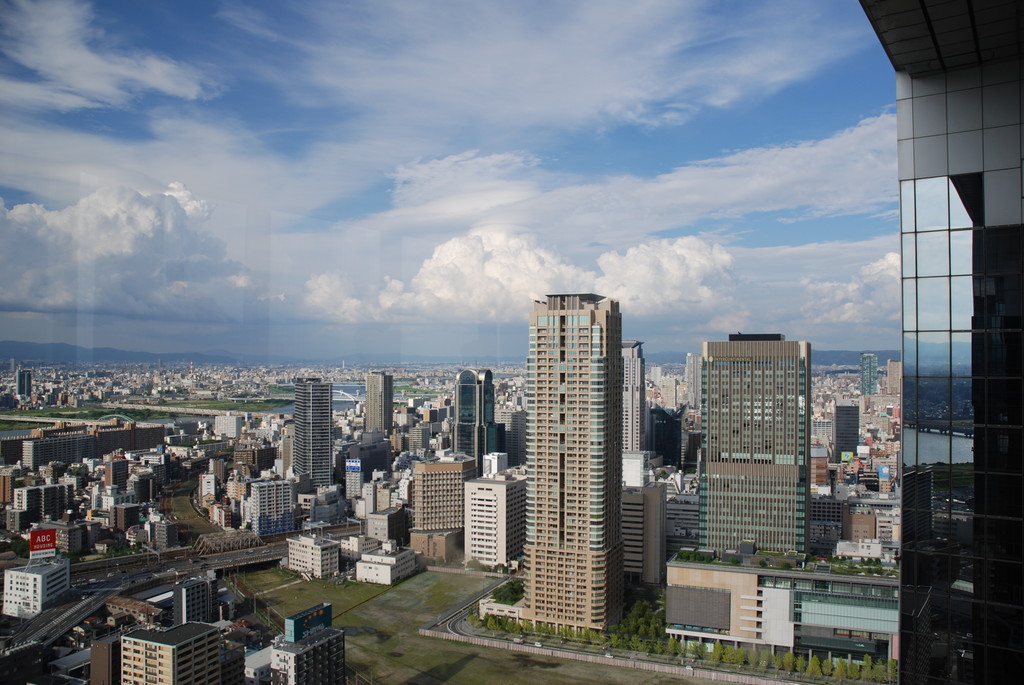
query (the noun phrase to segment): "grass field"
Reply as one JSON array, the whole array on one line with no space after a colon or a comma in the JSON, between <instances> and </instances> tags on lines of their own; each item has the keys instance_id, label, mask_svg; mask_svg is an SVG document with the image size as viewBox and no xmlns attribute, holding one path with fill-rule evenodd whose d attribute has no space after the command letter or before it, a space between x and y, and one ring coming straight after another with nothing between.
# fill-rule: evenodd
<instances>
[{"instance_id":1,"label":"grass field","mask_svg":"<svg viewBox=\"0 0 1024 685\"><path fill-rule=\"evenodd\" d=\"M197 484L197 479L192 479L178 484L174 489L174 493L171 499L171 509L179 528L179 534L182 544L192 544L199 535L206 533L220 532L219 528L197 514L190 504L190 494Z\"/></svg>"},{"instance_id":2,"label":"grass field","mask_svg":"<svg viewBox=\"0 0 1024 685\"><path fill-rule=\"evenodd\" d=\"M560 683L580 685L598 682L608 685L640 683L686 683L687 679L665 676L602 664L594 664L530 655L423 637L418 634L418 629L449 609L469 599L494 580L488 578L429 572L421 573L392 588L352 582L344 587L320 582L291 584L296 576L283 571L269 570L244 576L251 588L265 588L263 599L283 613L304 609L321 601L333 602L334 626L346 629L347 664L375 683L396 683L424 685L439 683L484 683L521 684Z\"/></svg>"}]
</instances>

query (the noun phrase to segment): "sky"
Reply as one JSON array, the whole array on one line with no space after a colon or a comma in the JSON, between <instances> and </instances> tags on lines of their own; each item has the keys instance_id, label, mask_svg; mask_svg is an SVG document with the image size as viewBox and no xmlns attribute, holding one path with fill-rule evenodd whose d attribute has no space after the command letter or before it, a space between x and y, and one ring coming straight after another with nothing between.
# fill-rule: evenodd
<instances>
[{"instance_id":1,"label":"sky","mask_svg":"<svg viewBox=\"0 0 1024 685\"><path fill-rule=\"evenodd\" d=\"M0 0L0 339L165 352L199 351L323 360L375 352L401 359L429 355L466 359L524 357L531 304L550 293L593 292L620 300L624 337L644 341L647 352L698 352L700 343L734 332L780 332L823 349L897 349L899 320L894 72L856 0L653 0L280 2Z\"/></svg>"}]
</instances>

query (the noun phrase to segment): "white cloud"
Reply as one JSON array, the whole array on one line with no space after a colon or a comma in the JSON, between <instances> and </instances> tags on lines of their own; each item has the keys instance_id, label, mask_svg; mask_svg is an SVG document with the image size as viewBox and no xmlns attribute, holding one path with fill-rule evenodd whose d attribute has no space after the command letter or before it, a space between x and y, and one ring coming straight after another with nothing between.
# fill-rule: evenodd
<instances>
[{"instance_id":1,"label":"white cloud","mask_svg":"<svg viewBox=\"0 0 1024 685\"><path fill-rule=\"evenodd\" d=\"M6 276L0 287L0 308L9 311L30 311L111 313L128 318L147 317L197 320L230 318L217 303L217 296L228 283L241 287L247 280L239 265L226 259L223 244L205 235L199 224L192 221L187 210L201 205L182 184L176 184L166 193L147 195L124 188L106 188L89 195L70 207L53 211L36 204L20 204L8 209L3 205L0 220L6 247L0 254L0 268Z\"/></svg>"},{"instance_id":2,"label":"white cloud","mask_svg":"<svg viewBox=\"0 0 1024 685\"><path fill-rule=\"evenodd\" d=\"M642 244L628 249L624 254L609 252L600 256L597 261L603 273L596 283L596 291L620 301L624 313L640 316L667 313L684 316L723 307L729 305L730 274L735 259L722 245L710 243L696 235L670 240L660 240Z\"/></svg>"},{"instance_id":3,"label":"white cloud","mask_svg":"<svg viewBox=\"0 0 1024 685\"><path fill-rule=\"evenodd\" d=\"M69 109L90 106L122 105L137 92L151 90L189 100L202 96L206 88L202 75L193 68L143 50L120 45L116 39L106 34L95 22L91 5L77 0L8 0L3 9L4 19L0 36L0 48L8 57L37 74L40 80L32 83L21 82L20 87L4 91L7 105L34 108L42 106Z\"/></svg>"},{"instance_id":4,"label":"white cloud","mask_svg":"<svg viewBox=\"0 0 1024 685\"><path fill-rule=\"evenodd\" d=\"M335 320L355 322L363 318L384 321L399 321L427 317L441 321L517 321L526 316L532 300L538 300L551 293L592 291L620 300L624 312L636 317L670 312L675 315L707 315L730 302L728 280L733 258L723 246L694 237L655 241L633 247L623 254L608 251L597 260L600 273L566 262L557 252L541 244L535 235L497 226L477 229L439 244L407 285L389 276L380 291L357 297L352 287L337 273L322 273L306 282L306 305L311 311L324 313Z\"/></svg>"},{"instance_id":5,"label":"white cloud","mask_svg":"<svg viewBox=\"0 0 1024 685\"><path fill-rule=\"evenodd\" d=\"M666 233L686 233L771 212L781 215L766 224L784 229L783 224L820 218L883 212L895 204L895 116L885 114L868 118L825 139L749 149L687 164L655 177L614 176L588 182L549 172L533 157L520 154L480 156L473 152L406 164L394 176L400 187L397 197L402 206L370 216L357 224L361 230L381 232L435 231L445 233L487 225L514 225L542 235L569 260L593 260L608 249L623 250Z\"/></svg>"},{"instance_id":6,"label":"white cloud","mask_svg":"<svg viewBox=\"0 0 1024 685\"><path fill-rule=\"evenodd\" d=\"M808 302L801 308L815 323L837 323L871 325L876 324L889 324L900 319L900 255L894 252L888 252L881 258L864 265L850 279L843 281L820 281L805 279L803 283L807 291Z\"/></svg>"},{"instance_id":7,"label":"white cloud","mask_svg":"<svg viewBox=\"0 0 1024 685\"><path fill-rule=\"evenodd\" d=\"M291 95L319 105L328 102L356 108L389 124L413 112L421 127L447 127L454 113L462 122L519 128L546 125L638 123L653 125L682 121L702 107L722 107L742 99L773 92L850 53L867 41L863 32L838 20L826 18L814 2L773 3L770 8L755 3L727 12L716 3L643 0L625 6L621 2L497 3L452 0L439 3L380 2L339 8L338 3L308 3L303 10L316 31L292 43L307 55L301 69L286 72L269 63L266 67ZM256 37L268 38L268 22L249 13L226 13L224 18ZM269 34L271 41L281 39L277 31Z\"/></svg>"}]
</instances>

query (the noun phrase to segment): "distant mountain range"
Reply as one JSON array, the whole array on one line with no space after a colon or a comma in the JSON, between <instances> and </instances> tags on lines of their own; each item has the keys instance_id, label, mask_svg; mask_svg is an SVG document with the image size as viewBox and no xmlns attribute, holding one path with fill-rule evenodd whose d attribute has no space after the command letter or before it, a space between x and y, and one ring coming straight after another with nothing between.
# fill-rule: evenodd
<instances>
[{"instance_id":1,"label":"distant mountain range","mask_svg":"<svg viewBox=\"0 0 1024 685\"><path fill-rule=\"evenodd\" d=\"M500 359L493 356L484 356L468 359L460 357L417 355L398 355L385 353L369 354L353 354L329 360L314 360L276 355L246 355L217 350L213 352L172 352L156 353L122 350L108 347L90 348L62 343L37 343L13 341L0 341L0 361L11 358L30 363L155 363L159 361L166 363L190 362L200 364L278 364L283 365L316 363L335 364L386 364L398 362L413 363L461 363L474 366L501 363L514 363L523 359L510 358ZM812 349L813 366L843 366L858 365L862 351ZM685 363L686 352L652 352L644 354L648 363L662 365ZM890 359L901 359L899 350L864 350L877 354L880 366Z\"/></svg>"}]
</instances>

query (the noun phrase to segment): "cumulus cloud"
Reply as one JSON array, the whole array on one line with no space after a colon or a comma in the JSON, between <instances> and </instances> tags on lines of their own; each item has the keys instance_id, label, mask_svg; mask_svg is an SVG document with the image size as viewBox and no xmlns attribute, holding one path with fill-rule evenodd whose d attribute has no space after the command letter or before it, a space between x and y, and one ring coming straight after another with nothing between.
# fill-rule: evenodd
<instances>
[{"instance_id":1,"label":"cumulus cloud","mask_svg":"<svg viewBox=\"0 0 1024 685\"><path fill-rule=\"evenodd\" d=\"M95 22L91 5L77 0L6 0L0 7L4 15L0 30L0 49L11 59L36 74L39 80L17 82L12 90L4 89L6 104L30 108L49 107L61 109L122 104L136 93L150 90L190 100L202 96L205 86L201 74L191 67L146 51L122 45L103 31Z\"/></svg>"},{"instance_id":2,"label":"cumulus cloud","mask_svg":"<svg viewBox=\"0 0 1024 685\"><path fill-rule=\"evenodd\" d=\"M634 317L668 312L708 316L729 303L729 273L734 259L723 246L692 236L637 245L624 253L606 252L596 261L600 272L570 263L532 234L520 232L510 227L488 227L477 229L439 244L407 285L388 275L381 290L358 297L352 287L337 273L323 273L306 282L306 306L312 310L324 312L336 320L354 322L364 319L395 321L418 317L430 317L446 321L517 321L526 316L532 302L552 293L593 291L620 300L624 311Z\"/></svg>"},{"instance_id":3,"label":"cumulus cloud","mask_svg":"<svg viewBox=\"0 0 1024 685\"><path fill-rule=\"evenodd\" d=\"M900 320L900 256L894 252L889 252L879 259L862 266L852 278L846 281L817 281L806 279L802 282L807 292L807 301L801 310L817 323L843 323L862 324L889 323Z\"/></svg>"},{"instance_id":4,"label":"cumulus cloud","mask_svg":"<svg viewBox=\"0 0 1024 685\"><path fill-rule=\"evenodd\" d=\"M733 257L721 244L714 244L693 235L672 240L657 240L629 248L625 253L609 252L601 255L596 261L604 274L596 281L596 291L619 300L623 310L640 316L669 312L687 315L726 305Z\"/></svg>"},{"instance_id":5,"label":"cumulus cloud","mask_svg":"<svg viewBox=\"0 0 1024 685\"><path fill-rule=\"evenodd\" d=\"M110 313L130 318L147 317L182 319L227 318L214 299L222 285L246 286L246 276L239 265L225 258L224 244L203 234L200 224L193 220L203 206L182 184L175 184L165 193L147 195L123 187L102 189L61 210L48 210L38 204L0 205L0 223L7 248L0 253L0 262L5 277L0 286L0 308L9 311L33 311Z\"/></svg>"}]
</instances>

